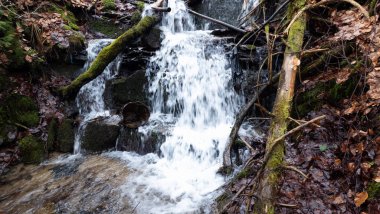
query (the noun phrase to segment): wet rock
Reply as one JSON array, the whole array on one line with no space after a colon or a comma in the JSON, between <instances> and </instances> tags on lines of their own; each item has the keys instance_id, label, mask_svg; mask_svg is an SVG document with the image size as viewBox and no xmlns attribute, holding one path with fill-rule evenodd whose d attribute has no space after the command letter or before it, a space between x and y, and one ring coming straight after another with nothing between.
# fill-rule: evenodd
<instances>
[{"instance_id":1,"label":"wet rock","mask_svg":"<svg viewBox=\"0 0 380 214\"><path fill-rule=\"evenodd\" d=\"M125 49L122 55L122 61L120 65L119 71L119 75L121 76L125 76L126 77L133 74L134 73L139 70L144 70L145 72L148 63L150 62L150 58L155 54L155 50L149 50L146 48L144 48L136 46L130 46L126 48Z\"/></svg>"},{"instance_id":2,"label":"wet rock","mask_svg":"<svg viewBox=\"0 0 380 214\"><path fill-rule=\"evenodd\" d=\"M106 118L96 118L88 123L84 129L84 133L82 139L82 147L85 151L90 152L98 152L109 149L114 148L116 144L116 141L119 135L119 125L106 122Z\"/></svg>"},{"instance_id":3,"label":"wet rock","mask_svg":"<svg viewBox=\"0 0 380 214\"><path fill-rule=\"evenodd\" d=\"M160 155L160 147L164 141L165 141L166 137L163 132L156 130L150 131L144 134L140 132L136 129L132 129L124 127L121 131L118 142L117 148L118 150L135 152L141 155L144 155L150 153L155 153Z\"/></svg>"},{"instance_id":4,"label":"wet rock","mask_svg":"<svg viewBox=\"0 0 380 214\"><path fill-rule=\"evenodd\" d=\"M44 144L35 137L31 135L20 140L19 145L20 150L21 154L21 160L25 163L29 163L36 164L40 163L44 160L45 154L44 148Z\"/></svg>"},{"instance_id":5,"label":"wet rock","mask_svg":"<svg viewBox=\"0 0 380 214\"><path fill-rule=\"evenodd\" d=\"M115 108L121 108L125 104L129 102L134 102L138 101L143 103L147 103L148 99L146 94L145 87L147 83L147 78L144 70L140 70L127 77L122 77L111 80L107 82L106 87L106 91L110 91L108 97L106 97L107 103L110 103L111 106Z\"/></svg>"},{"instance_id":6,"label":"wet rock","mask_svg":"<svg viewBox=\"0 0 380 214\"><path fill-rule=\"evenodd\" d=\"M130 171L124 162L110 157L94 155L89 155L84 158L61 162L57 164L53 163L38 166L28 165L18 165L14 167L6 174L2 176L0 188L0 206L2 211L6 209L6 213L41 213L41 214L54 213L133 213L135 207L125 195L121 186L125 184L125 180L129 175Z\"/></svg>"},{"instance_id":7,"label":"wet rock","mask_svg":"<svg viewBox=\"0 0 380 214\"><path fill-rule=\"evenodd\" d=\"M150 116L149 108L144 104L140 102L130 102L125 105L122 110L123 120L123 125L129 128L137 128L147 122Z\"/></svg>"},{"instance_id":8,"label":"wet rock","mask_svg":"<svg viewBox=\"0 0 380 214\"><path fill-rule=\"evenodd\" d=\"M161 30L158 28L160 27L155 27L151 29L149 33L144 35L142 38L142 44L147 48L152 50L156 50L160 48L162 40L161 35Z\"/></svg>"},{"instance_id":9,"label":"wet rock","mask_svg":"<svg viewBox=\"0 0 380 214\"><path fill-rule=\"evenodd\" d=\"M60 125L58 129L57 136L57 150L61 152L69 152L69 153L73 152L75 136L74 120L70 119L64 119L62 123Z\"/></svg>"}]
</instances>

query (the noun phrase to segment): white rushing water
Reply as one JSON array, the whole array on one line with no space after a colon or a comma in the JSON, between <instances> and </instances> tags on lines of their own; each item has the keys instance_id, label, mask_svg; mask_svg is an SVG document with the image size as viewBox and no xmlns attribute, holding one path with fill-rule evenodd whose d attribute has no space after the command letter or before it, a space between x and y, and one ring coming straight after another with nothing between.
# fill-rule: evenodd
<instances>
[{"instance_id":1,"label":"white rushing water","mask_svg":"<svg viewBox=\"0 0 380 214\"><path fill-rule=\"evenodd\" d=\"M119 66L121 61L121 57L118 57L108 65L101 75L96 78L85 85L81 88L76 98L76 103L82 120L77 131L75 135L74 154L80 154L81 150L81 138L87 122L93 119L101 116L105 117L110 116L110 111L106 109L103 96L105 89L105 85L106 81L110 79L116 75L119 69ZM91 40L88 42L87 55L87 61L83 69L85 71L87 70L98 54L104 47L110 44L114 40L110 39L98 39L96 40Z\"/></svg>"},{"instance_id":2,"label":"white rushing water","mask_svg":"<svg viewBox=\"0 0 380 214\"><path fill-rule=\"evenodd\" d=\"M150 154L143 156L136 155L126 152L116 152L109 154L125 160L134 171L128 178L127 182L124 186L124 192L132 201L138 213L190 213L209 212L209 206L215 196L215 190L225 182L224 178L216 173L222 163L222 155L229 133L234 121L234 116L242 102L242 98L235 92L232 86L232 70L221 40L213 37L207 31L196 31L193 21L187 12L184 2L179 0L168 0L168 5L173 11L164 15L162 23L163 38L162 46L151 59L147 74L150 80L149 91L151 95L151 101L152 111L151 122L159 120L164 123L172 124L172 128L160 149L162 154L160 158L154 154Z\"/></svg>"}]
</instances>

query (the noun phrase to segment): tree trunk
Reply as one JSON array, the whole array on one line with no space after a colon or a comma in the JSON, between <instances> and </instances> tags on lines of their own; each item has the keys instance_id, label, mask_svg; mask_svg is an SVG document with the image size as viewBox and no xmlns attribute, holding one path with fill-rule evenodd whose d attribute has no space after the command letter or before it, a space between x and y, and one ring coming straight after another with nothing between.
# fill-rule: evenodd
<instances>
[{"instance_id":1,"label":"tree trunk","mask_svg":"<svg viewBox=\"0 0 380 214\"><path fill-rule=\"evenodd\" d=\"M94 79L103 72L110 62L111 62L116 58L118 54L124 50L125 46L135 41L139 37L148 31L152 27L155 25L158 19L153 16L147 16L138 21L140 22L128 30L116 39L109 45L101 50L97 57L91 64L87 71L80 75L67 86L65 86L59 89L59 93L65 98L72 98L76 96L82 86Z\"/></svg>"},{"instance_id":2,"label":"tree trunk","mask_svg":"<svg viewBox=\"0 0 380 214\"><path fill-rule=\"evenodd\" d=\"M266 153L270 152L268 161L265 163L265 167L258 182L257 197L257 201L254 209L255 213L275 213L275 198L277 191L277 185L284 156L284 141L276 143L275 140L282 136L286 133L288 124L287 121L291 111L292 99L293 99L296 74L299 69L300 61L299 56L302 49L304 33L306 25L306 15L302 14L290 27L287 43L288 46L284 54L284 61L282 66L277 94L273 110L274 117L271 123L266 148ZM294 0L289 4L287 16L289 20L305 5L306 0Z\"/></svg>"}]
</instances>

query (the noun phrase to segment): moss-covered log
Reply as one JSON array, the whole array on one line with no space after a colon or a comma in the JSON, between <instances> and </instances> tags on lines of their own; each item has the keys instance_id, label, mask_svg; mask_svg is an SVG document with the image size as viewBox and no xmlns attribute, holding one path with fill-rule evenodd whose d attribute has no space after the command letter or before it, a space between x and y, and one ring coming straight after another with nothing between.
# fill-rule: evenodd
<instances>
[{"instance_id":1,"label":"moss-covered log","mask_svg":"<svg viewBox=\"0 0 380 214\"><path fill-rule=\"evenodd\" d=\"M257 192L257 200L254 209L255 213L275 213L275 205L274 200L277 190L277 183L280 175L280 171L284 156L284 142L276 142L276 140L285 134L287 130L287 120L290 115L296 77L296 74L299 68L300 62L299 58L303 43L304 33L306 25L306 15L302 14L299 18L296 19L290 28L287 40L288 46L284 54L284 59L281 71L280 72L280 78L275 103L273 109L274 117L271 123L267 142L266 151L270 155L262 173L259 180ZM287 16L290 20L296 13L298 11L305 6L306 0L295 0L289 4Z\"/></svg>"},{"instance_id":2,"label":"moss-covered log","mask_svg":"<svg viewBox=\"0 0 380 214\"><path fill-rule=\"evenodd\" d=\"M116 39L109 45L102 50L100 52L96 58L92 63L86 72L83 73L70 83L70 85L63 87L59 89L59 93L65 98L71 98L75 97L75 96L82 86L94 79L103 72L107 65L115 59L120 52L122 52L126 45L130 44L146 32L155 25L158 19L154 16L147 16L142 19L134 26L120 36Z\"/></svg>"}]
</instances>

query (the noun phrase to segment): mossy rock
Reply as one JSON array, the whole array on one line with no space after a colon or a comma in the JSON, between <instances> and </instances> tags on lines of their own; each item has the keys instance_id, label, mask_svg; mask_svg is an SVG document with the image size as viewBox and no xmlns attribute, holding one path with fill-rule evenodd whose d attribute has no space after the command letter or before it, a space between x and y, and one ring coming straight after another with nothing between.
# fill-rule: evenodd
<instances>
[{"instance_id":1,"label":"mossy rock","mask_svg":"<svg viewBox=\"0 0 380 214\"><path fill-rule=\"evenodd\" d=\"M79 50L79 51L84 49L85 47L85 36L80 32L74 31L69 37L70 48L74 50Z\"/></svg>"},{"instance_id":2,"label":"mossy rock","mask_svg":"<svg viewBox=\"0 0 380 214\"><path fill-rule=\"evenodd\" d=\"M380 183L376 182L372 182L368 184L367 190L368 194L368 198L371 199L380 198Z\"/></svg>"},{"instance_id":3,"label":"mossy rock","mask_svg":"<svg viewBox=\"0 0 380 214\"><path fill-rule=\"evenodd\" d=\"M27 163L36 164L40 163L44 160L45 154L44 146L42 142L34 136L31 135L26 137L19 141L19 146L21 154L21 158L22 162Z\"/></svg>"},{"instance_id":4,"label":"mossy rock","mask_svg":"<svg viewBox=\"0 0 380 214\"><path fill-rule=\"evenodd\" d=\"M75 30L79 30L79 28L76 23L78 21L73 12L72 12L65 7L62 7L55 4L50 4L50 7L47 9L51 12L59 13L61 16L63 20L67 22L70 29Z\"/></svg>"},{"instance_id":5,"label":"mossy rock","mask_svg":"<svg viewBox=\"0 0 380 214\"><path fill-rule=\"evenodd\" d=\"M100 33L104 35L108 38L116 38L122 34L127 29L122 28L111 21L102 19L90 19L88 23L90 29L93 31Z\"/></svg>"},{"instance_id":6,"label":"mossy rock","mask_svg":"<svg viewBox=\"0 0 380 214\"><path fill-rule=\"evenodd\" d=\"M3 111L5 111L6 117L5 115L6 119L12 123L18 123L25 126L29 127L29 128L37 126L39 123L39 114L38 110L39 110L35 102L30 97L18 94L11 94L11 95L5 98L3 105Z\"/></svg>"},{"instance_id":7,"label":"mossy rock","mask_svg":"<svg viewBox=\"0 0 380 214\"><path fill-rule=\"evenodd\" d=\"M143 1L136 1L135 3L137 7L138 10L142 12L144 10L145 4Z\"/></svg>"},{"instance_id":8,"label":"mossy rock","mask_svg":"<svg viewBox=\"0 0 380 214\"><path fill-rule=\"evenodd\" d=\"M10 68L19 68L25 64L25 58L26 54L24 50L23 50L21 46L20 39L17 34L13 19L9 17L4 19L1 15L0 18L0 52L3 52L2 50L13 50L4 52L6 55L7 56L8 62L5 66L7 66ZM5 65L1 64L0 66L4 66Z\"/></svg>"},{"instance_id":9,"label":"mossy rock","mask_svg":"<svg viewBox=\"0 0 380 214\"><path fill-rule=\"evenodd\" d=\"M57 147L58 151L63 152L69 153L73 152L74 147L75 135L74 120L70 119L64 119L60 125L57 132L57 136L56 139L57 143Z\"/></svg>"},{"instance_id":10,"label":"mossy rock","mask_svg":"<svg viewBox=\"0 0 380 214\"><path fill-rule=\"evenodd\" d=\"M58 120L57 118L53 118L50 122L48 126L48 134L47 143L46 141L48 151L53 151L54 149L55 143L57 138L58 126Z\"/></svg>"},{"instance_id":11,"label":"mossy rock","mask_svg":"<svg viewBox=\"0 0 380 214\"><path fill-rule=\"evenodd\" d=\"M103 5L105 10L114 10L116 9L116 5L115 0L102 0L101 3L102 1L102 5Z\"/></svg>"}]
</instances>

